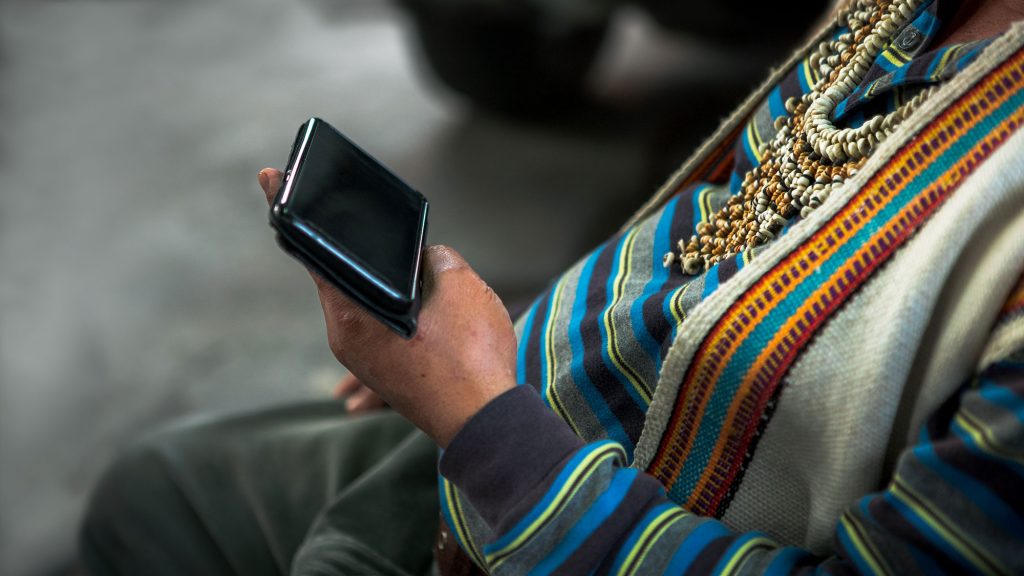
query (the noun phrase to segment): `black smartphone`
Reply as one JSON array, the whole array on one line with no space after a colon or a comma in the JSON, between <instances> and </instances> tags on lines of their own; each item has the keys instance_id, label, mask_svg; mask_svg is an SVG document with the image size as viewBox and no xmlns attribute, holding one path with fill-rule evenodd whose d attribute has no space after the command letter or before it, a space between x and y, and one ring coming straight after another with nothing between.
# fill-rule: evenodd
<instances>
[{"instance_id":1,"label":"black smartphone","mask_svg":"<svg viewBox=\"0 0 1024 576\"><path fill-rule=\"evenodd\" d=\"M405 339L414 335L420 302L420 268L426 233L428 204L427 199L323 120L314 117L301 126L292 149L282 185L271 207L270 222L283 249L338 288Z\"/></svg>"}]
</instances>

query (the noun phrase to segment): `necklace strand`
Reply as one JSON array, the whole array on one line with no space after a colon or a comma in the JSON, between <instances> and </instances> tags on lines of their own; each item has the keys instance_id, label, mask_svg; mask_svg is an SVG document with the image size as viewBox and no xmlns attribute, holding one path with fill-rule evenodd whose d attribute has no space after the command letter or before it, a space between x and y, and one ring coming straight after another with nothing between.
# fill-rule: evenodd
<instances>
[{"instance_id":1,"label":"necklace strand","mask_svg":"<svg viewBox=\"0 0 1024 576\"><path fill-rule=\"evenodd\" d=\"M808 56L808 64L820 74L808 94L785 101L787 115L775 119L775 136L760 145L758 152L762 162L744 175L740 192L729 199L723 208L696 227L696 233L687 242L680 238L674 251L665 254L663 262L666 268L678 263L684 274L696 274L728 257L772 240L797 214L805 218L829 198L831 193L856 173L868 156L898 125L927 99L933 89L923 90L890 113L875 116L857 128L837 128L831 121L837 105L850 95L863 80L875 58L914 15L922 0L856 0L836 16L836 25L850 30L836 38L823 41Z\"/></svg>"}]
</instances>

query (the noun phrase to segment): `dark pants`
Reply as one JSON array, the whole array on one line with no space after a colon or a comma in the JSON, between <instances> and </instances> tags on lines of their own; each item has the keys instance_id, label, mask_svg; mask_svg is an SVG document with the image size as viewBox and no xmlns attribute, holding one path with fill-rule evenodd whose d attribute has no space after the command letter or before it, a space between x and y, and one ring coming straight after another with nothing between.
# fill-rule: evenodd
<instances>
[{"instance_id":1,"label":"dark pants","mask_svg":"<svg viewBox=\"0 0 1024 576\"><path fill-rule=\"evenodd\" d=\"M438 521L435 445L423 434L390 410L348 418L340 402L324 401L213 419L193 420L146 438L120 457L102 479L92 499L81 532L82 560L90 574L203 575L235 574L249 576L290 574L313 575L343 574L420 575L431 573L431 548Z\"/></svg>"}]
</instances>

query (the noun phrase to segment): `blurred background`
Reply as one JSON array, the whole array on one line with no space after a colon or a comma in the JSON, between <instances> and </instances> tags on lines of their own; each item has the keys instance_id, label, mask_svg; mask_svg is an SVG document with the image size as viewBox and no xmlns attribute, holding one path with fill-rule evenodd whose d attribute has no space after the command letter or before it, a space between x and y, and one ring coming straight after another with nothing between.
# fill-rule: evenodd
<instances>
[{"instance_id":1,"label":"blurred background","mask_svg":"<svg viewBox=\"0 0 1024 576\"><path fill-rule=\"evenodd\" d=\"M551 16L478 14L468 22L429 7L454 1L414 2L412 10L378 0L198 1L8 0L0 3L0 575L75 574L75 531L90 488L119 449L145 432L185 414L250 408L303 398L327 397L343 370L327 351L318 302L307 276L275 244L256 179L260 167L284 163L298 125L314 114L331 122L432 200L429 242L454 245L508 303L526 302L560 271L621 224L788 49L804 30L803 21L752 44L747 19L726 18L727 26L670 33L698 3L674 4L675 15L635 7L569 10ZM540 29L540 36L515 33L519 27Z\"/></svg>"}]
</instances>

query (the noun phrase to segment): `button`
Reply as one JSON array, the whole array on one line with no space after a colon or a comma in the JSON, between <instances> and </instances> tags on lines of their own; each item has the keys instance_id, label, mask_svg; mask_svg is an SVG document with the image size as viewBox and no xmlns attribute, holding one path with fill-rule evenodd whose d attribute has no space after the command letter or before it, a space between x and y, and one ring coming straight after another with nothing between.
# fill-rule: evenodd
<instances>
[{"instance_id":1,"label":"button","mask_svg":"<svg viewBox=\"0 0 1024 576\"><path fill-rule=\"evenodd\" d=\"M912 51L918 47L924 37L916 28L910 27L901 33L896 40L896 46L900 49L906 52Z\"/></svg>"}]
</instances>

